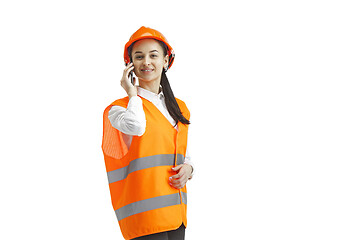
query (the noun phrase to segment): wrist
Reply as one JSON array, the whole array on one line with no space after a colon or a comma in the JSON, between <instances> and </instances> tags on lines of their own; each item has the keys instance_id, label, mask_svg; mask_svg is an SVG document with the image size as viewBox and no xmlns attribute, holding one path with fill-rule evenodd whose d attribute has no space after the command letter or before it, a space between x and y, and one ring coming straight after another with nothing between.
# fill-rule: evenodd
<instances>
[{"instance_id":1,"label":"wrist","mask_svg":"<svg viewBox=\"0 0 360 240\"><path fill-rule=\"evenodd\" d=\"M135 96L137 96L137 91L136 90L134 91L130 90L128 93L129 99Z\"/></svg>"},{"instance_id":2,"label":"wrist","mask_svg":"<svg viewBox=\"0 0 360 240\"><path fill-rule=\"evenodd\" d=\"M184 163L184 165L186 165L190 167L190 173L188 179L190 180L192 177L194 169L193 166L187 163Z\"/></svg>"},{"instance_id":3,"label":"wrist","mask_svg":"<svg viewBox=\"0 0 360 240\"><path fill-rule=\"evenodd\" d=\"M188 163L184 163L185 165L190 166L191 172L192 173L193 172L193 168L192 165L191 165Z\"/></svg>"}]
</instances>

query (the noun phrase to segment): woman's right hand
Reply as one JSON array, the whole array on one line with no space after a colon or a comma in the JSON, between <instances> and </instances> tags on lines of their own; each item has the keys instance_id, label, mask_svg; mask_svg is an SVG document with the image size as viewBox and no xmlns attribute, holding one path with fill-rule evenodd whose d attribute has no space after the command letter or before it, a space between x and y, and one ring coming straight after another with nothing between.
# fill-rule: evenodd
<instances>
[{"instance_id":1,"label":"woman's right hand","mask_svg":"<svg viewBox=\"0 0 360 240\"><path fill-rule=\"evenodd\" d=\"M130 63L125 67L121 81L121 85L124 89L130 98L137 95L137 91L136 87L132 84L130 79L129 78L130 71L133 71L134 69L133 63Z\"/></svg>"}]
</instances>

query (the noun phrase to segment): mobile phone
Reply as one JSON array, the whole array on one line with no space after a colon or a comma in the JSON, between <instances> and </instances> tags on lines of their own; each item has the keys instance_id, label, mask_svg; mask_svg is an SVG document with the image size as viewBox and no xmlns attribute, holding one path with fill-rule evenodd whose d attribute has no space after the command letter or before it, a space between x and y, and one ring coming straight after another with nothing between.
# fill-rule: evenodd
<instances>
[{"instance_id":1,"label":"mobile phone","mask_svg":"<svg viewBox=\"0 0 360 240\"><path fill-rule=\"evenodd\" d=\"M129 77L131 82L134 86L134 79L135 81L134 75L134 71L133 70L131 71L130 72L128 76L128 79ZM131 63L133 62L129 62L129 64ZM128 65L126 64L125 64L126 66Z\"/></svg>"},{"instance_id":2,"label":"mobile phone","mask_svg":"<svg viewBox=\"0 0 360 240\"><path fill-rule=\"evenodd\" d=\"M134 76L134 72L132 71L130 71L129 76L131 82L134 86L134 80L135 80Z\"/></svg>"}]
</instances>

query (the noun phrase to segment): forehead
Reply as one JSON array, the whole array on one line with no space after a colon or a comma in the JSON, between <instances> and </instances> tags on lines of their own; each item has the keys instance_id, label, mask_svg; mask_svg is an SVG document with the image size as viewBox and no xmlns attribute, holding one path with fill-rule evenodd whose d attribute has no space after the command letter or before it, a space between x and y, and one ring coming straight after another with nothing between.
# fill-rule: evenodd
<instances>
[{"instance_id":1,"label":"forehead","mask_svg":"<svg viewBox=\"0 0 360 240\"><path fill-rule=\"evenodd\" d=\"M134 43L133 48L133 52L137 51L146 52L154 50L156 50L160 52L162 48L159 42L153 39L143 39Z\"/></svg>"}]
</instances>

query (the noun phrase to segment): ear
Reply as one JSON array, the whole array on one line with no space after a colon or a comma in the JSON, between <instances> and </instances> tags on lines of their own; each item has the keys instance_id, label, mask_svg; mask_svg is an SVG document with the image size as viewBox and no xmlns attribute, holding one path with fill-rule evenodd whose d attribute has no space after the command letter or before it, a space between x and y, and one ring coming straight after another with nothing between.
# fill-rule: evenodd
<instances>
[{"instance_id":1,"label":"ear","mask_svg":"<svg viewBox=\"0 0 360 240\"><path fill-rule=\"evenodd\" d=\"M167 70L168 68L169 61L169 57L167 54L164 58L164 63L163 68Z\"/></svg>"}]
</instances>

